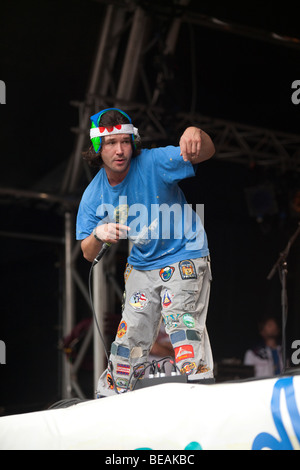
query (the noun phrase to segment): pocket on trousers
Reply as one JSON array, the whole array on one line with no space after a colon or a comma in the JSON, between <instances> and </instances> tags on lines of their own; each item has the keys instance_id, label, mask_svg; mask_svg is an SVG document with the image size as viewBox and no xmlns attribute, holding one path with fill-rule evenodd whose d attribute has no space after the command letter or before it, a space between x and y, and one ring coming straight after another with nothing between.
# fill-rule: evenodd
<instances>
[{"instance_id":1,"label":"pocket on trousers","mask_svg":"<svg viewBox=\"0 0 300 470\"><path fill-rule=\"evenodd\" d=\"M182 302L182 310L192 312L196 310L196 306L197 300L199 293L199 286L196 284L191 284L190 282L189 286L183 287L182 290L181 294Z\"/></svg>"}]
</instances>

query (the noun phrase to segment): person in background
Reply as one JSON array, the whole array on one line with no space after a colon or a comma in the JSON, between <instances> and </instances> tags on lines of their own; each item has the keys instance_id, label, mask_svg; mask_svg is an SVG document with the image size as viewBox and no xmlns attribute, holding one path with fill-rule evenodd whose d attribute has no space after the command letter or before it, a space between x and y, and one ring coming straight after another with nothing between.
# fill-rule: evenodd
<instances>
[{"instance_id":1,"label":"person in background","mask_svg":"<svg viewBox=\"0 0 300 470\"><path fill-rule=\"evenodd\" d=\"M258 328L261 341L252 348L247 350L244 357L244 365L253 366L254 368L254 373L255 377L271 377L275 375L279 375L283 371L282 352L280 342L280 329L277 320L273 317L264 317L260 322L259 320Z\"/></svg>"}]
</instances>

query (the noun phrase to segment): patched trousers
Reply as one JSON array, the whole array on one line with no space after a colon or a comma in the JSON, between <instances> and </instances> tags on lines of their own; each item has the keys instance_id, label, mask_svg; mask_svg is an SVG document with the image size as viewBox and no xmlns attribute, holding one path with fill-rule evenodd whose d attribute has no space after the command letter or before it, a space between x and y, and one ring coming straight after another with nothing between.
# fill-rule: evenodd
<instances>
[{"instance_id":1,"label":"patched trousers","mask_svg":"<svg viewBox=\"0 0 300 470\"><path fill-rule=\"evenodd\" d=\"M97 396L105 396L130 390L136 379L140 377L150 351L157 337L162 319L173 346L176 369L182 373L189 375L199 374L199 378L213 378L213 358L206 323L212 277L209 257L194 259L187 259L160 269L147 271L136 270L131 265L127 265L124 275L125 279L125 290L122 316L115 339L111 346L108 369L99 378Z\"/></svg>"}]
</instances>

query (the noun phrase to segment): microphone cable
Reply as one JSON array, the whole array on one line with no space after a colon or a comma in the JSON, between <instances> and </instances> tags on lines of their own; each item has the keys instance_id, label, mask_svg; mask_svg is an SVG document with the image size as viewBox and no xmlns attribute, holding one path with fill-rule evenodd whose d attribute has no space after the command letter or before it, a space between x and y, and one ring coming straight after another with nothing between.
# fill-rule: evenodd
<instances>
[{"instance_id":1,"label":"microphone cable","mask_svg":"<svg viewBox=\"0 0 300 470\"><path fill-rule=\"evenodd\" d=\"M91 279L94 266L97 264L107 251L110 247L112 245L108 243L104 243L100 251L93 261L90 268L89 273L88 281L89 293L89 297L93 316L96 327L100 338L103 345L104 350L107 361L108 367L107 367L112 379L113 384L113 388L117 394L119 394L116 385L113 375L113 367L111 361L109 360L109 356L107 351L105 341L100 328L97 318L95 310L94 305L92 294Z\"/></svg>"}]
</instances>

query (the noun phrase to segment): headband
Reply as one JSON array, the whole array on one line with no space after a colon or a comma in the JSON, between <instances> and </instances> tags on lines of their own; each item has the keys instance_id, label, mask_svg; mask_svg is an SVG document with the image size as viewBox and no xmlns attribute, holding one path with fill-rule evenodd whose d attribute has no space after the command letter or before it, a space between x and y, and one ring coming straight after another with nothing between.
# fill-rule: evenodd
<instances>
[{"instance_id":1,"label":"headband","mask_svg":"<svg viewBox=\"0 0 300 470\"><path fill-rule=\"evenodd\" d=\"M90 138L92 139L96 137L101 137L109 135L120 134L132 134L136 136L138 135L138 129L136 128L131 124L119 124L115 126L102 127L104 126L96 127L92 127L90 130Z\"/></svg>"},{"instance_id":2,"label":"headband","mask_svg":"<svg viewBox=\"0 0 300 470\"><path fill-rule=\"evenodd\" d=\"M117 108L108 108L90 117L91 121L90 138L92 142L94 149L96 153L100 151L101 145L101 141L102 137L107 135L122 134L128 134L132 135L132 139L134 143L134 136L139 136L138 129L133 126L130 117L123 111ZM102 115L107 112L112 110L116 110L128 119L130 124L118 124L114 126L99 126L100 120Z\"/></svg>"}]
</instances>

